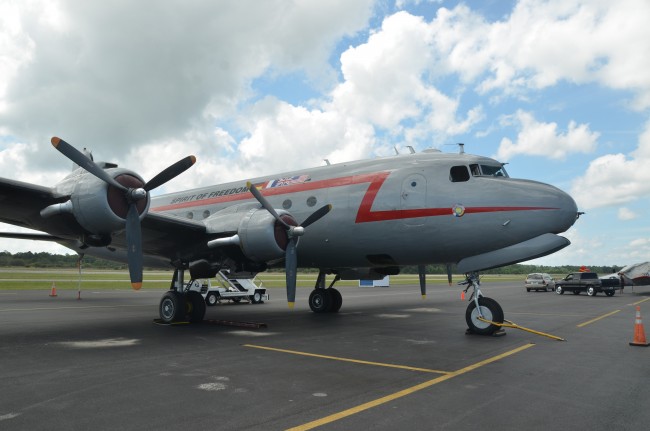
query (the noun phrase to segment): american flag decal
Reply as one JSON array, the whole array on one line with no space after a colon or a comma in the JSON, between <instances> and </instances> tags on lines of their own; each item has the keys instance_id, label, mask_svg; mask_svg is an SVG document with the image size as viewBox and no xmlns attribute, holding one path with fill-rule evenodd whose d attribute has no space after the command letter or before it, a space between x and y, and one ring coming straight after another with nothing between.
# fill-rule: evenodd
<instances>
[{"instance_id":1,"label":"american flag decal","mask_svg":"<svg viewBox=\"0 0 650 431\"><path fill-rule=\"evenodd\" d=\"M299 175L297 176L287 177L269 181L264 188L275 188L280 187L297 184L301 184L311 180L310 175Z\"/></svg>"}]
</instances>

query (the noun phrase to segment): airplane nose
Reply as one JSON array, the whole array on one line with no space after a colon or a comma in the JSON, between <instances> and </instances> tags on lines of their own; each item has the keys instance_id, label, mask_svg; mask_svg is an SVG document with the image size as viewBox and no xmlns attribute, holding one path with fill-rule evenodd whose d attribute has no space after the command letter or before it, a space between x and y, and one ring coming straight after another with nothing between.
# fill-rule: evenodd
<instances>
[{"instance_id":1,"label":"airplane nose","mask_svg":"<svg viewBox=\"0 0 650 431\"><path fill-rule=\"evenodd\" d=\"M558 208L557 215L557 231L552 233L560 233L569 229L576 221L579 215L576 202L569 194L553 186L547 186L552 189L550 194L554 197L555 202L554 207Z\"/></svg>"}]
</instances>

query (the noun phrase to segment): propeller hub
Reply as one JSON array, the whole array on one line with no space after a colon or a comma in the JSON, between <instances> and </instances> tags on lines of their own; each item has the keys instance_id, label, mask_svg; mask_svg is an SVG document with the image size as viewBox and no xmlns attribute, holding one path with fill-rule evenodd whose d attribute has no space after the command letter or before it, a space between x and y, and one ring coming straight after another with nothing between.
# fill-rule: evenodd
<instances>
[{"instance_id":1,"label":"propeller hub","mask_svg":"<svg viewBox=\"0 0 650 431\"><path fill-rule=\"evenodd\" d=\"M129 191L130 197L131 198L133 202L146 198L147 194L146 190L142 188L135 188L137 189L132 189Z\"/></svg>"},{"instance_id":2,"label":"propeller hub","mask_svg":"<svg viewBox=\"0 0 650 431\"><path fill-rule=\"evenodd\" d=\"M300 226L294 226L296 227L292 227L289 231L289 236L292 237L299 237L303 235L304 235L305 231L304 227Z\"/></svg>"}]
</instances>

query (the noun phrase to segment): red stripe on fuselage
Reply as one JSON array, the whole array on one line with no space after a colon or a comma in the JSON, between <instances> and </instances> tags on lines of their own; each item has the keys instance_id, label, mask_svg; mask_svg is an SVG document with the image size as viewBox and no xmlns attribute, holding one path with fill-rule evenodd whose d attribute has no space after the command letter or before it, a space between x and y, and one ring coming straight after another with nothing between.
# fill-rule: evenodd
<instances>
[{"instance_id":1,"label":"red stripe on fuselage","mask_svg":"<svg viewBox=\"0 0 650 431\"><path fill-rule=\"evenodd\" d=\"M366 192L362 199L356 216L355 223L359 223L439 216L453 216L453 208L431 208L372 211L372 206L383 184L391 172L381 172L314 181L274 188L262 189L261 191L264 196L276 196L280 195L366 183L370 183ZM253 196L248 192L230 195L159 206L150 210L155 212L167 211L246 200L250 200ZM466 207L464 214L496 212L542 210L554 210L558 208L545 207L502 206L498 207Z\"/></svg>"}]
</instances>

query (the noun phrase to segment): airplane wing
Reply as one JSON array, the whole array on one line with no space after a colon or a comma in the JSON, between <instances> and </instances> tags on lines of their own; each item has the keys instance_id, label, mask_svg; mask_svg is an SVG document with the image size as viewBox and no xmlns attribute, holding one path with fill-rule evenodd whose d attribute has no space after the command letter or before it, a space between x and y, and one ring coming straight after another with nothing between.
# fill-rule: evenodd
<instances>
[{"instance_id":1,"label":"airplane wing","mask_svg":"<svg viewBox=\"0 0 650 431\"><path fill-rule=\"evenodd\" d=\"M27 228L38 229L34 224L40 219L40 211L47 206L53 204L65 201L66 197L56 197L52 189L45 187L18 181L8 179L0 178L0 222L3 222Z\"/></svg>"},{"instance_id":2,"label":"airplane wing","mask_svg":"<svg viewBox=\"0 0 650 431\"><path fill-rule=\"evenodd\" d=\"M0 178L0 222L44 232L40 233L0 232L0 237L18 239L56 241L79 252L79 247L74 246L85 232L70 214L61 214L55 220L43 218L40 214L41 210L53 204L65 202L69 196L57 196L53 189L46 187L8 179ZM142 245L144 253L166 258L170 261L180 257L200 255L202 250L207 248L206 244L209 239L214 239L206 234L206 228L203 223L161 214L148 213L142 221ZM118 233L113 236L112 248L126 248L126 241L124 233ZM61 230L61 225L65 225L65 229Z\"/></svg>"}]
</instances>

